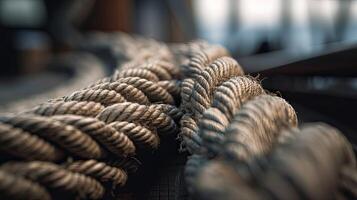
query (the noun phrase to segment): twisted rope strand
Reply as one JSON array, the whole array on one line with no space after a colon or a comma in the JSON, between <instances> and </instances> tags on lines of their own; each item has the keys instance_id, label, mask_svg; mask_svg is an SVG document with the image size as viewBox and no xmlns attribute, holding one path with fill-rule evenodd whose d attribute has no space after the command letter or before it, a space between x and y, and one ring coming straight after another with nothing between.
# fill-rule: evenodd
<instances>
[{"instance_id":1,"label":"twisted rope strand","mask_svg":"<svg viewBox=\"0 0 357 200\"><path fill-rule=\"evenodd\" d=\"M184 66L183 71L186 77L191 78L195 77L195 76L200 74L203 69L212 62L220 57L229 56L229 54L226 49L220 46L214 45L216 46L210 46L206 48L200 48L196 49L194 48L190 50L189 50L188 54L190 54L189 57L188 64Z\"/></svg>"},{"instance_id":2,"label":"twisted rope strand","mask_svg":"<svg viewBox=\"0 0 357 200\"><path fill-rule=\"evenodd\" d=\"M217 146L217 144L222 144L224 132L228 125L232 120L234 115L241 107L245 102L258 95L265 93L261 86L255 81L250 78L242 76L243 77L234 77L225 82L222 83L214 92L212 103L211 107L204 112L198 123L199 129L198 133L202 138L203 142L210 152L210 154L215 154L220 146Z\"/></svg>"},{"instance_id":3,"label":"twisted rope strand","mask_svg":"<svg viewBox=\"0 0 357 200\"><path fill-rule=\"evenodd\" d=\"M141 104L148 105L150 102L148 98L142 91L135 87L129 84L118 82L105 82L95 85L91 86L92 89L104 89L113 90L122 95L127 101Z\"/></svg>"},{"instance_id":4,"label":"twisted rope strand","mask_svg":"<svg viewBox=\"0 0 357 200\"><path fill-rule=\"evenodd\" d=\"M57 165L50 163L46 162L34 161L29 162L9 162L4 164L0 166L1 171L2 170L22 176L33 181L39 182L47 187L64 191L74 192L78 194L81 198L98 199L102 196L104 192L104 188L95 180L86 176L82 175L78 173L71 172Z\"/></svg>"},{"instance_id":5,"label":"twisted rope strand","mask_svg":"<svg viewBox=\"0 0 357 200\"><path fill-rule=\"evenodd\" d=\"M297 126L297 120L294 109L284 100L278 97L266 95L260 95L243 105L240 111L236 115L225 132L226 138L224 146L225 153L230 159L246 160L250 159L257 155L262 155L270 151L282 130L289 127L293 127Z\"/></svg>"},{"instance_id":6,"label":"twisted rope strand","mask_svg":"<svg viewBox=\"0 0 357 200\"><path fill-rule=\"evenodd\" d=\"M3 199L14 199L19 200L23 199L36 200L41 199L45 200L49 200L51 199L49 194L44 187L41 186L35 182L26 179L7 172L2 170L0 170L0 198Z\"/></svg>"},{"instance_id":7,"label":"twisted rope strand","mask_svg":"<svg viewBox=\"0 0 357 200\"><path fill-rule=\"evenodd\" d=\"M87 90L83 90L75 92L69 96L65 97L63 101L91 101L100 103L105 106L111 105L117 103L125 102L126 100L125 98L118 93L112 90L99 89L95 90L89 89L85 89Z\"/></svg>"},{"instance_id":8,"label":"twisted rope strand","mask_svg":"<svg viewBox=\"0 0 357 200\"><path fill-rule=\"evenodd\" d=\"M151 81L155 82L159 81L159 79L156 74L150 71L150 70L139 68L134 68L132 69L127 69L124 71L117 71L117 73L113 75L113 80L117 80L121 78L128 77L138 77Z\"/></svg>"},{"instance_id":9,"label":"twisted rope strand","mask_svg":"<svg viewBox=\"0 0 357 200\"><path fill-rule=\"evenodd\" d=\"M64 155L62 151L51 144L40 138L36 136L22 130L0 122L0 149L8 154L25 159L30 160L40 160L55 161L61 159Z\"/></svg>"},{"instance_id":10,"label":"twisted rope strand","mask_svg":"<svg viewBox=\"0 0 357 200\"><path fill-rule=\"evenodd\" d=\"M171 95L165 90L157 84L148 80L137 77L129 77L127 78L123 78L116 80L117 82L124 83L131 85L140 90L147 96L152 103L159 102L161 102L169 104L174 104L174 101Z\"/></svg>"},{"instance_id":11,"label":"twisted rope strand","mask_svg":"<svg viewBox=\"0 0 357 200\"><path fill-rule=\"evenodd\" d=\"M65 114L82 115L80 116L94 117L100 113L104 108L104 106L99 103L88 101L90 102L84 101L68 101L66 102L62 101L58 101L56 102L51 102L42 104L36 107L28 112L29 114L31 113L44 116L60 115Z\"/></svg>"},{"instance_id":12,"label":"twisted rope strand","mask_svg":"<svg viewBox=\"0 0 357 200\"><path fill-rule=\"evenodd\" d=\"M117 155L125 157L129 155L133 155L135 151L135 147L132 141L125 135L117 131L109 125L107 125L103 122L98 120L99 119L85 117L74 115L57 115L50 118L75 127L79 130L95 139L100 143L104 145L108 150Z\"/></svg>"},{"instance_id":13,"label":"twisted rope strand","mask_svg":"<svg viewBox=\"0 0 357 200\"><path fill-rule=\"evenodd\" d=\"M148 129L143 126L138 125L134 123L130 123L125 121L118 121L108 124L112 127L118 131L123 133L127 136L139 147L144 148L155 149L158 147L160 140L159 136L155 132Z\"/></svg>"},{"instance_id":14,"label":"twisted rope strand","mask_svg":"<svg viewBox=\"0 0 357 200\"><path fill-rule=\"evenodd\" d=\"M136 122L153 128L157 128L159 134L162 133L162 134L166 133L168 134L176 131L176 125L174 121L168 115L164 113L159 109L154 106L150 106L142 105L134 103L121 103L110 106L106 107L97 117L99 119L107 123L110 123L116 121L121 121Z\"/></svg>"},{"instance_id":15,"label":"twisted rope strand","mask_svg":"<svg viewBox=\"0 0 357 200\"><path fill-rule=\"evenodd\" d=\"M95 161L97 160L93 160L79 161L80 160L72 162L65 168L73 172L84 174L100 180L102 182L111 182L116 186L122 186L126 183L127 177L127 176L126 172L119 168L107 165L106 163Z\"/></svg>"},{"instance_id":16,"label":"twisted rope strand","mask_svg":"<svg viewBox=\"0 0 357 200\"><path fill-rule=\"evenodd\" d=\"M192 113L196 116L200 116L210 105L214 88L218 86L221 83L229 79L230 77L244 75L242 70L236 61L232 59L227 57L223 57L215 61L208 67L201 72L195 79L196 83L195 81L191 88L187 89L191 91L189 98L183 98L183 99L188 99L187 102L183 100L183 106L187 111Z\"/></svg>"},{"instance_id":17,"label":"twisted rope strand","mask_svg":"<svg viewBox=\"0 0 357 200\"><path fill-rule=\"evenodd\" d=\"M41 117L43 116L27 115L13 115L11 116L1 116L0 121L4 123L9 124L15 127L20 128L31 133L36 134L41 137L56 144L77 156L84 158L99 158L103 156L103 151L95 141L90 137L74 127L49 118Z\"/></svg>"}]
</instances>

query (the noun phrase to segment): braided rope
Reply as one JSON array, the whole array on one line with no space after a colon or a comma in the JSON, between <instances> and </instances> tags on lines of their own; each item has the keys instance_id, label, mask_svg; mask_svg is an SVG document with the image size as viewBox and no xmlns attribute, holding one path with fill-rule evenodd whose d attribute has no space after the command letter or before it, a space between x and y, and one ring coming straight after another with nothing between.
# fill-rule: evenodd
<instances>
[{"instance_id":1,"label":"braided rope","mask_svg":"<svg viewBox=\"0 0 357 200\"><path fill-rule=\"evenodd\" d=\"M149 104L149 102L150 102L148 98L142 91L135 87L129 84L117 82L105 82L98 84L91 87L93 90L100 89L105 89L114 91L123 96L126 100L130 102L134 102L142 104Z\"/></svg>"},{"instance_id":2,"label":"braided rope","mask_svg":"<svg viewBox=\"0 0 357 200\"><path fill-rule=\"evenodd\" d=\"M329 197L344 198L347 194L357 198L357 176L356 161L350 144L339 132L330 126L319 124L297 128L297 117L293 108L282 98L267 94L255 79L244 75L243 71L237 62L228 56L228 52L224 48L199 41L187 44L168 47L156 41L122 35L104 36L103 44L109 41L127 50L116 49L115 53L127 59L112 75L67 96L49 101L22 113L0 116L0 154L6 156L0 167L0 197L15 199L49 199L53 196L77 198L99 199L116 187L125 185L129 175L137 170L141 163L134 156L144 150L153 150L159 147L160 138L179 133L184 148L193 154L187 161L185 172L189 192L199 199L324 199ZM176 65L182 65L181 71Z\"/></svg>"},{"instance_id":3,"label":"braided rope","mask_svg":"<svg viewBox=\"0 0 357 200\"><path fill-rule=\"evenodd\" d=\"M17 157L21 157L22 159L35 160L44 160L53 161L61 159L64 156L62 151L54 146L50 143L40 138L35 135L30 134L30 133L18 128L14 128L13 126L1 123L0 124L0 147L1 151L5 151L6 153Z\"/></svg>"},{"instance_id":4,"label":"braided rope","mask_svg":"<svg viewBox=\"0 0 357 200\"><path fill-rule=\"evenodd\" d=\"M213 99L211 107L205 111L203 115L198 124L199 128L198 134L202 137L203 142L210 152L211 153L216 152L218 147L214 144L218 144L223 141L222 137L228 125L232 120L235 113L241 108L242 104L254 97L261 94L265 93L261 86L254 80L248 77L241 76L243 77L234 77L223 83L215 90Z\"/></svg>"},{"instance_id":5,"label":"braided rope","mask_svg":"<svg viewBox=\"0 0 357 200\"><path fill-rule=\"evenodd\" d=\"M7 124L10 124L15 127L37 135L42 138L47 140L63 148L68 151L72 154L84 158L99 158L103 156L103 152L100 146L89 136L72 126L65 124L53 119L45 117L32 115L26 114L28 115L23 115L1 116L0 121Z\"/></svg>"},{"instance_id":6,"label":"braided rope","mask_svg":"<svg viewBox=\"0 0 357 200\"><path fill-rule=\"evenodd\" d=\"M38 161L33 161L29 162L19 162L13 163L9 162L2 165L0 169L8 172L22 176L26 178L44 185L48 188L64 191L74 192L78 194L82 198L98 199L103 195L104 189L99 182L93 179L78 173L74 173L67 170L57 165L51 163Z\"/></svg>"},{"instance_id":7,"label":"braided rope","mask_svg":"<svg viewBox=\"0 0 357 200\"><path fill-rule=\"evenodd\" d=\"M243 105L241 109L234 117L234 118L227 128L225 133L226 137L224 144L225 154L232 159L245 160L249 159L255 156L263 155L267 153L271 150L281 131L282 130L291 127L295 127L297 124L297 120L294 109L286 102L282 98L266 95L260 95Z\"/></svg>"},{"instance_id":8,"label":"braided rope","mask_svg":"<svg viewBox=\"0 0 357 200\"><path fill-rule=\"evenodd\" d=\"M125 121L118 121L108 124L112 127L118 131L124 133L136 144L140 147L142 147L151 149L155 149L158 147L160 140L158 134L148 129L143 126L138 125L134 123L132 123Z\"/></svg>"},{"instance_id":9,"label":"braided rope","mask_svg":"<svg viewBox=\"0 0 357 200\"><path fill-rule=\"evenodd\" d=\"M243 72L236 61L231 58L225 57L216 60L208 67L201 71L201 73L194 78L194 84L183 84L182 89L183 93L181 93L183 102L183 106L186 111L194 113L194 117L202 116L203 111L207 109L210 105L214 88L216 87L226 80L233 76L238 76L243 74Z\"/></svg>"},{"instance_id":10,"label":"braided rope","mask_svg":"<svg viewBox=\"0 0 357 200\"><path fill-rule=\"evenodd\" d=\"M201 144L197 143L197 139L195 140L193 132L195 132L190 128L186 127L185 124L192 124L192 120L197 124L198 119L211 104L213 96L214 89L218 86L223 82L230 79L230 77L235 76L243 75L243 71L236 61L227 57L223 57L219 58L207 67L201 66L202 71L193 78L188 78L183 81L181 91L182 104L181 105L183 109L187 113L185 118L181 122L181 135L184 139L182 140L195 145L186 145L186 146L190 152L196 151ZM193 120L188 119L193 117ZM204 62L201 63L204 65Z\"/></svg>"},{"instance_id":11,"label":"braided rope","mask_svg":"<svg viewBox=\"0 0 357 200\"><path fill-rule=\"evenodd\" d=\"M15 174L20 177L16 180L10 175L0 176L0 182L4 181L3 188L7 196L19 199L25 194L36 197L32 192L43 190L44 195L46 191L45 187L53 196L61 191L68 195L81 198L98 199L104 196L105 191L102 185L123 186L127 179L127 173L136 171L140 163L133 157L136 153L136 149L154 149L158 148L161 136L177 133L177 123L180 119L183 113L174 106L175 102L173 96L179 94L180 81L175 79L180 77L180 70L176 67L169 49L158 43L150 41L147 47L156 54L149 53L145 50L137 52L135 60L130 60L115 72L113 76L99 80L98 82L83 89L58 99L52 100L22 113L0 116L0 143L5 144L0 147L1 153L17 159L30 160L26 162L8 162L0 165L0 169L9 174ZM32 187L21 185L11 190L7 188L17 186L12 183L22 179L28 182L35 182L39 184ZM22 193L14 194L13 190ZM49 195L43 197L49 199Z\"/></svg>"},{"instance_id":12,"label":"braided rope","mask_svg":"<svg viewBox=\"0 0 357 200\"><path fill-rule=\"evenodd\" d=\"M2 170L0 170L0 197L3 199L27 199L36 200L38 199L49 200L50 198L48 191L41 186L35 182L28 180L16 175L7 172Z\"/></svg>"},{"instance_id":13,"label":"braided rope","mask_svg":"<svg viewBox=\"0 0 357 200\"><path fill-rule=\"evenodd\" d=\"M189 52L189 56L180 58L184 65L184 79L181 85L181 108L185 113L180 122L181 127L180 136L182 140L183 147L193 154L186 163L185 174L189 192L198 199L253 199L323 199L333 195L340 197L345 197L346 193L356 194L356 175L357 171L354 156L350 145L338 131L326 125L318 125L297 129L297 117L293 108L282 98L267 94L257 81L250 77L243 76L243 72L237 63L212 49L210 55L207 50L197 47L177 50L181 52ZM324 137L331 137L325 140L326 144L331 142L331 147L319 146L318 141ZM328 157L333 148L341 149L338 157L337 152L326 160L321 157ZM335 167L325 167L321 173L317 173L320 165L335 165ZM324 176L326 184L319 183L316 174ZM313 177L303 173L306 166L310 173L316 172ZM339 156L348 158L346 162L342 162ZM318 157L316 162L311 160L310 156ZM304 159L303 164L299 163L299 159ZM315 137L309 136L310 132ZM275 164L270 166L271 161Z\"/></svg>"},{"instance_id":14,"label":"braided rope","mask_svg":"<svg viewBox=\"0 0 357 200\"><path fill-rule=\"evenodd\" d=\"M106 182L111 181L116 187L116 185L120 186L124 185L127 179L127 175L125 171L119 168L114 167L110 166L105 163L96 161L97 160L87 160L85 161L75 161L69 164L66 168L71 171L87 175L100 180L102 182Z\"/></svg>"},{"instance_id":15,"label":"braided rope","mask_svg":"<svg viewBox=\"0 0 357 200\"><path fill-rule=\"evenodd\" d=\"M118 103L125 102L126 100L124 97L112 90L99 89L95 90L91 89L88 89L84 90L78 91L64 98L64 101L91 101L100 103L104 106L112 105Z\"/></svg>"},{"instance_id":16,"label":"braided rope","mask_svg":"<svg viewBox=\"0 0 357 200\"><path fill-rule=\"evenodd\" d=\"M94 117L100 113L104 108L104 106L99 103L93 102L79 101L81 102L75 101L66 101L68 102L60 101L56 101L58 102L46 103L42 104L34 108L33 110L29 111L29 113L45 116L59 115L66 114L80 115L81 116Z\"/></svg>"},{"instance_id":17,"label":"braided rope","mask_svg":"<svg viewBox=\"0 0 357 200\"><path fill-rule=\"evenodd\" d=\"M356 167L356 161L351 146L345 138L335 129L330 126L322 124L316 124L302 127L297 135L295 130L291 134L296 135L284 144L277 147L269 156L258 158L247 164L234 165L231 161L217 159L204 166L197 176L197 194L200 198L211 199L217 199L218 197L226 199L231 199L240 194L240 199L269 199L273 198L282 199L325 199L338 196L342 196L338 186L341 177L339 172L344 172L348 169L353 172L348 172L348 177L355 173ZM348 184L350 190L355 192L355 184ZM228 187L221 188L222 182ZM342 181L345 181L345 177L342 177Z\"/></svg>"},{"instance_id":18,"label":"braided rope","mask_svg":"<svg viewBox=\"0 0 357 200\"><path fill-rule=\"evenodd\" d=\"M94 118L84 117L76 115L57 115L52 117L50 117L56 120L75 127L82 132L86 133L108 149L111 152L119 156L123 156L125 157L129 155L133 155L135 151L135 147L133 143L124 133L116 131L114 128L99 120Z\"/></svg>"}]
</instances>

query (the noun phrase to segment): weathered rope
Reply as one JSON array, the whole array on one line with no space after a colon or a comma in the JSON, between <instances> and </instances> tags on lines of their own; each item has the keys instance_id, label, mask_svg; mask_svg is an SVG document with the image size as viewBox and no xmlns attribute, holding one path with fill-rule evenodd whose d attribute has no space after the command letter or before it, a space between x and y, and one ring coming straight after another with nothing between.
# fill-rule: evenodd
<instances>
[{"instance_id":1,"label":"weathered rope","mask_svg":"<svg viewBox=\"0 0 357 200\"><path fill-rule=\"evenodd\" d=\"M343 193L339 185L341 181L345 181L346 177L340 176L347 169L351 170L348 177L353 177L356 170L356 161L351 146L345 138L335 129L330 126L323 124L316 124L302 127L300 131L294 131L290 134L295 135L284 144L280 145L267 156L259 157L245 164L243 163L238 164L226 159L216 159L206 164L199 173L196 180L196 191L199 198L210 199L215 199L219 198L228 199L236 199L239 195L239 199L322 199L342 197ZM351 193L356 191L356 183L348 184ZM221 187L224 183L225 187Z\"/></svg>"},{"instance_id":2,"label":"weathered rope","mask_svg":"<svg viewBox=\"0 0 357 200\"><path fill-rule=\"evenodd\" d=\"M99 103L94 102L78 101L66 101L68 102L60 101L56 101L58 102L50 103L45 103L38 106L29 112L35 114L43 116L50 116L55 115L70 114L83 116L90 117L94 117L100 113L104 108L104 106Z\"/></svg>"},{"instance_id":3,"label":"weathered rope","mask_svg":"<svg viewBox=\"0 0 357 200\"><path fill-rule=\"evenodd\" d=\"M147 150L151 151L159 147L161 138L174 135L178 133L184 148L193 154L187 161L185 173L189 193L200 199L325 199L330 197L343 198L348 196L357 197L357 176L356 161L350 144L338 131L327 125L320 124L298 128L296 112L283 98L268 94L254 78L245 75L242 69L223 47L211 45L202 41L168 47L156 41L122 35L100 35L103 44L110 43L122 48L115 48L114 54L125 58L120 67L113 74L67 96L49 101L29 110L19 113L0 116L0 152L2 156L0 168L0 197L12 199L30 199L73 198L100 199L117 187L124 186L130 174L137 170L141 163L135 156Z\"/></svg>"},{"instance_id":4,"label":"weathered rope","mask_svg":"<svg viewBox=\"0 0 357 200\"><path fill-rule=\"evenodd\" d=\"M342 189L355 196L356 176L357 171L354 156L349 143L341 135L338 131L326 125L318 125L310 127L303 127L301 131L297 128L297 117L293 108L282 98L268 94L264 90L254 78L243 76L243 72L235 61L228 58L219 50L196 47L187 49L180 47L178 52L189 52L187 57L180 58L184 66L184 78L181 89L181 108L185 113L180 121L181 129L180 135L184 148L194 154L188 158L185 171L186 182L190 193L199 199L304 199L308 197L312 199L323 199L332 195L343 197L347 193L335 192ZM330 182L324 185L317 182L319 177L303 174L305 166L312 173L319 170L319 165L335 165L341 163L338 157L333 155L327 160L310 161L310 157L323 153L325 158L330 156L327 152L334 149L326 146L318 146L319 138L331 136L336 138L327 141L335 144L336 148L345 149L347 153L341 153L340 156L347 155L349 162L347 169L342 164L337 168L331 168L324 166L323 172L317 174L329 173L324 181ZM302 190L315 187L319 187L316 192L309 190L302 195ZM304 159L303 164L299 164L299 159ZM304 150L305 146L309 148L312 152ZM269 162L274 162L274 166L269 166ZM317 137L308 136L309 132ZM300 179L304 182L294 182ZM284 154L285 149L288 153Z\"/></svg>"},{"instance_id":5,"label":"weathered rope","mask_svg":"<svg viewBox=\"0 0 357 200\"><path fill-rule=\"evenodd\" d=\"M75 161L70 163L66 168L71 171L87 175L97 179L101 181L102 182L106 182L110 181L114 183L112 184L116 186L121 186L125 184L127 179L127 175L125 171L119 168L110 166L105 163L96 161L97 160L87 160L83 161Z\"/></svg>"},{"instance_id":6,"label":"weathered rope","mask_svg":"<svg viewBox=\"0 0 357 200\"><path fill-rule=\"evenodd\" d=\"M207 53L203 52L197 56L199 62L195 62L195 64L189 63L189 68L197 69L198 68L202 69L199 73L196 69L196 74L192 75L192 78L187 78L182 82L181 91L182 104L181 105L182 109L186 112L186 116L181 121L181 135L185 143L189 143L193 145L186 145L187 149L192 152L197 150L200 145L199 142L191 132L195 132L191 129L197 125L197 122L205 110L209 108L212 100L214 89L225 81L230 79L231 77L243 75L243 71L235 60L228 57L223 57L219 58L209 65L209 63L212 59L201 60L199 59L201 55L211 55L213 58L222 56L221 51L212 51L217 54L211 52ZM191 127L187 125L191 123Z\"/></svg>"},{"instance_id":7,"label":"weathered rope","mask_svg":"<svg viewBox=\"0 0 357 200\"><path fill-rule=\"evenodd\" d=\"M46 162L34 161L29 162L19 162L13 163L9 162L1 165L0 169L5 171L11 173L21 176L25 178L39 183L45 186L50 189L55 189L63 191L73 192L78 194L80 198L84 198L97 199L101 197L104 193L104 189L100 183L93 179L78 173L74 173L67 170L57 165L50 163Z\"/></svg>"},{"instance_id":8,"label":"weathered rope","mask_svg":"<svg viewBox=\"0 0 357 200\"><path fill-rule=\"evenodd\" d=\"M0 176L0 182L5 182L0 187L4 188L5 196L20 199L26 194L36 198L35 191L42 191L44 198L50 199L48 192L55 195L59 192L70 196L83 198L96 199L103 197L105 191L102 185L123 186L127 179L127 173L136 171L140 163L132 157L136 154L136 149L154 149L158 148L161 136L177 133L177 123L183 114L175 105L174 95L178 95L180 91L180 70L176 67L169 49L156 42L150 41L149 44L143 44L145 50L136 52L136 57L117 70L112 77L103 79L90 86L64 97L47 102L23 113L0 116L0 143L4 145L0 146L0 153L6 155L6 158L29 160L25 162L5 162L0 168L6 175ZM13 182L25 180L23 185L16 186ZM39 183L31 187L27 183L32 182ZM8 190L9 186L20 187ZM14 191L22 193L17 195ZM12 174L17 174L14 178Z\"/></svg>"},{"instance_id":9,"label":"weathered rope","mask_svg":"<svg viewBox=\"0 0 357 200\"><path fill-rule=\"evenodd\" d=\"M50 143L43 139L37 136L18 128L14 128L13 126L6 124L0 122L0 149L8 154L24 159L33 160L44 160L53 161L61 159L64 155L63 151L55 147Z\"/></svg>"},{"instance_id":10,"label":"weathered rope","mask_svg":"<svg viewBox=\"0 0 357 200\"><path fill-rule=\"evenodd\" d=\"M225 154L232 159L242 160L246 161L255 156L263 155L267 153L271 150L281 131L281 130L297 126L297 118L294 110L283 98L266 95L260 95L243 105L241 109L234 117L232 121L227 128L225 133L226 137L224 141L224 146Z\"/></svg>"},{"instance_id":11,"label":"weathered rope","mask_svg":"<svg viewBox=\"0 0 357 200\"><path fill-rule=\"evenodd\" d=\"M212 102L211 107L204 112L202 117L199 121L199 129L198 133L202 138L203 142L209 151L213 153L218 151L219 146L215 145L223 142L223 136L226 129L229 123L231 123L236 112L241 108L243 103L258 95L265 93L261 86L256 81L251 78L242 76L243 77L234 77L223 83L215 90Z\"/></svg>"},{"instance_id":12,"label":"weathered rope","mask_svg":"<svg viewBox=\"0 0 357 200\"><path fill-rule=\"evenodd\" d=\"M46 189L35 182L32 181L24 178L15 174L10 173L6 171L0 170L0 197L3 199L28 199L35 200L39 199L48 200L50 199L50 195Z\"/></svg>"}]
</instances>

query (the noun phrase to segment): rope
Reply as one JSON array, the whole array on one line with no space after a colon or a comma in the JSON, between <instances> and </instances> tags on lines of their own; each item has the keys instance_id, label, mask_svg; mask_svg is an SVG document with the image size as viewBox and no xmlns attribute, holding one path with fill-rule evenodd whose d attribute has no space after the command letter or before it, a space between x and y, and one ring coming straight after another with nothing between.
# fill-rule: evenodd
<instances>
[{"instance_id":1,"label":"rope","mask_svg":"<svg viewBox=\"0 0 357 200\"><path fill-rule=\"evenodd\" d=\"M4 164L0 167L4 171L21 176L32 181L37 182L51 189L65 190L65 191L77 193L80 198L98 199L103 195L104 189L100 183L93 179L78 173L74 173L59 166L48 162L34 161L29 162L19 162L13 163L9 162Z\"/></svg>"},{"instance_id":2,"label":"rope","mask_svg":"<svg viewBox=\"0 0 357 200\"><path fill-rule=\"evenodd\" d=\"M181 150L191 153L186 164L185 175L189 193L198 199L314 199L357 197L357 177L356 160L351 145L339 131L328 125L316 124L298 127L298 119L292 106L282 98L265 91L256 79L245 75L242 69L223 47L199 41L186 44L168 46L152 40L120 34L100 35L93 34L104 44L116 45L112 53L126 58L112 76L101 79L90 85L61 98L54 99L22 112L0 116L0 152L2 156L0 168L0 197L11 199L49 199L53 198L100 199L114 192L117 187L124 186L127 180L142 164L134 157L145 151L152 151L159 148L161 139L177 134L182 143Z\"/></svg>"},{"instance_id":3,"label":"rope","mask_svg":"<svg viewBox=\"0 0 357 200\"><path fill-rule=\"evenodd\" d=\"M181 108L185 114L180 120L181 130L179 135L182 141L182 150L187 150L192 154L188 159L185 170L186 181L189 193L198 199L325 199L332 196L346 199L349 195L356 197L356 167L355 158L350 144L338 131L327 125L320 124L298 128L297 117L293 108L283 99L265 91L255 79L244 74L238 63L224 54L220 47L203 48L199 46L184 48L180 46L177 52L184 52L189 55L181 57L184 75L181 87ZM324 142L320 146L319 141Z\"/></svg>"},{"instance_id":4,"label":"rope","mask_svg":"<svg viewBox=\"0 0 357 200\"><path fill-rule=\"evenodd\" d=\"M18 199L28 196L35 198L41 193L44 199L51 199L51 196L68 196L92 199L98 199L103 197L105 193L125 184L129 173L136 171L140 163L133 157L139 149L153 150L159 147L160 137L178 133L176 122L180 120L182 113L175 105L174 94L176 97L180 93L179 84L180 72L168 48L159 43L150 41L144 44L137 44L132 46L145 46L144 50L137 49L135 59L129 60L110 77L101 80L96 83L61 98L55 99L18 114L11 114L0 116L0 151L10 160L24 160L4 162L0 167L0 188L4 188L3 196ZM113 186L105 191L103 184ZM24 182L17 186L16 182Z\"/></svg>"},{"instance_id":5,"label":"rope","mask_svg":"<svg viewBox=\"0 0 357 200\"><path fill-rule=\"evenodd\" d=\"M279 146L267 156L259 157L247 163L233 164L231 160L221 159L214 160L202 167L197 176L196 189L199 198L210 199L224 198L225 199L235 199L239 195L239 199L325 199L334 198L343 196L342 190L338 186L340 181L346 182L346 177L341 177L340 173L348 173L347 177L354 177L356 170L356 161L351 146L346 139L337 130L330 126L325 124L313 124L302 127L298 132L294 131L290 132L295 136L284 144ZM356 192L355 182L354 184L348 184L348 189L352 192ZM225 187L221 187L223 183L224 182Z\"/></svg>"},{"instance_id":6,"label":"rope","mask_svg":"<svg viewBox=\"0 0 357 200\"><path fill-rule=\"evenodd\" d=\"M12 199L10 198L19 199L29 199L33 200L38 199L49 200L50 196L48 192L41 186L35 182L26 179L16 175L8 173L8 172L1 170L0 171L0 197L4 199Z\"/></svg>"}]
</instances>

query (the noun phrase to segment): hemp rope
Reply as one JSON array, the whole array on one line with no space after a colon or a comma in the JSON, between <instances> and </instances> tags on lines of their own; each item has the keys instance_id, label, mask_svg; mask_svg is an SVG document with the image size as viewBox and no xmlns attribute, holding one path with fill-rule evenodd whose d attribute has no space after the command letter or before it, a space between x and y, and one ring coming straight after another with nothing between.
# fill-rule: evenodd
<instances>
[{"instance_id":1,"label":"hemp rope","mask_svg":"<svg viewBox=\"0 0 357 200\"><path fill-rule=\"evenodd\" d=\"M0 185L0 197L4 198L5 199L26 199L33 200L38 199L49 200L50 196L48 192L41 186L35 182L29 180L21 177L19 176L14 175L2 170L0 170L0 180L2 181Z\"/></svg>"},{"instance_id":2,"label":"hemp rope","mask_svg":"<svg viewBox=\"0 0 357 200\"><path fill-rule=\"evenodd\" d=\"M168 48L162 48L163 44L150 41L150 51L135 52L142 60L136 59L123 64L130 67L117 70L112 77L103 79L92 85L62 98L56 99L19 114L12 114L0 116L0 143L3 144L0 148L2 154L6 154L10 159L25 160L29 161L12 161L6 162L0 166L5 175L0 176L0 188L5 188L2 196L21 199L25 195L36 197L34 193L40 191L44 199L50 199L49 193L56 194L61 191L82 198L97 199L102 197L105 191L101 183L110 183L114 186L121 186L125 184L128 172L136 171L139 162L130 158L135 155L136 149L156 149L159 144L159 137L177 133L177 127L175 121L179 121L182 114L176 107L172 94L177 96L179 92L179 80L173 80L180 77L180 72L175 65ZM37 183L30 187L32 182ZM155 52L154 56L151 52Z\"/></svg>"},{"instance_id":3,"label":"hemp rope","mask_svg":"<svg viewBox=\"0 0 357 200\"><path fill-rule=\"evenodd\" d=\"M192 125L193 127L197 126L197 120L210 105L212 99L213 93L213 89L218 86L223 82L227 80L233 76L238 76L243 74L243 71L240 67L236 61L231 58L226 57L219 58L209 65L210 59L203 60L199 63L195 61L193 65L190 61L188 68L198 69L197 68L202 69L201 73L196 74L192 75L194 78L187 78L182 82L181 89L181 97L182 102L181 107L186 113L181 122L181 134L185 143L190 143L194 145L186 145L187 149L192 152L197 150L200 142L195 140L194 136L192 134ZM212 57L220 57L221 51L210 51ZM209 53L202 52L201 54L197 54L195 58L199 58L203 55L207 55L205 56L208 57ZM191 129L189 128L187 124L191 124ZM205 67L207 64L209 66Z\"/></svg>"},{"instance_id":4,"label":"hemp rope","mask_svg":"<svg viewBox=\"0 0 357 200\"><path fill-rule=\"evenodd\" d=\"M102 79L91 85L62 98L55 99L21 113L0 116L0 154L4 155L0 169L0 197L16 199L50 199L54 197L99 199L116 187L124 185L130 173L135 172L141 163L133 157L141 149L145 150L158 148L161 137L178 133L178 124L181 124L179 136L184 147L193 154L187 161L185 174L189 192L199 199L323 199L328 197L345 198L347 194L357 198L357 177L356 162L351 146L341 133L329 126L321 124L297 128L297 119L294 109L282 98L267 94L257 81L245 75L237 62L228 56L228 52L222 47L200 41L187 44L167 46L158 42L138 37L134 38L124 34L97 35L103 44L108 42L123 48L115 48L115 54L124 56L127 61L110 77Z\"/></svg>"},{"instance_id":5,"label":"hemp rope","mask_svg":"<svg viewBox=\"0 0 357 200\"><path fill-rule=\"evenodd\" d=\"M265 199L265 187L261 196L254 195L259 191L254 184L260 185L259 181L251 183L246 176L257 177L262 181L267 181L263 177L268 176L261 168L269 168L270 157L274 157L279 148L285 149L284 144L288 143L305 158L309 158L309 152L305 153L303 149L299 144L301 139L295 142L295 137L299 138L301 133L297 128L297 117L293 108L282 98L267 94L256 80L250 77L242 76L243 72L238 65L222 57L221 51L210 49L211 54L200 48L196 48L194 53L190 53L189 61L184 61L184 77L181 90L181 108L185 113L180 122L181 126L180 136L182 140L184 148L193 154L186 163L185 176L189 192L199 199ZM331 173L341 174L344 177L327 180L334 189L341 187L353 195L357 194L356 189L357 183L356 179L357 169L354 161L347 167L329 169ZM279 186L268 192L272 199L278 197L279 192L285 195L283 199L298 197L303 200L305 196L295 196L290 191L295 190L299 191L299 185L291 184L283 189L287 191L280 191ZM305 130L315 131L321 137L325 137L321 134L335 134L337 138L343 138L339 132L328 126L320 125ZM295 164L299 166L297 161L286 159L280 152L276 159L289 165ZM349 142L344 139L343 145L335 144L339 148L351 148ZM319 141L318 137L306 141L311 149L319 144L309 144L315 141ZM300 174L294 178L305 175L306 181L318 181L309 179L308 175ZM315 197L321 197L318 192L308 191ZM279 184L279 180L275 178L266 183L273 185L275 180ZM330 192L329 188L321 186L321 191ZM348 150L351 160L355 159L352 151ZM314 163L309 164L309 159L305 159L306 165L314 165ZM292 169L287 175L295 173ZM346 194L339 193L339 198ZM244 168L237 172L237 168ZM318 170L318 166L312 170ZM326 147L315 147L322 149ZM313 183L318 186L317 182Z\"/></svg>"},{"instance_id":6,"label":"hemp rope","mask_svg":"<svg viewBox=\"0 0 357 200\"><path fill-rule=\"evenodd\" d=\"M224 158L216 159L206 163L200 170L195 183L197 197L205 199L238 199L277 199L317 199L346 198L343 189L348 189L350 193L356 192L356 161L350 144L343 135L331 126L324 124L313 124L301 127L300 131L293 131L290 134L295 136L283 144L279 145L267 156L258 157L250 162L238 164ZM350 182L347 187L340 185L340 181L344 182L347 178L340 175L348 170L345 169L349 169L348 176L350 180L354 178L354 183ZM292 130L284 130L289 132ZM225 187L221 187L224 183Z\"/></svg>"}]
</instances>

